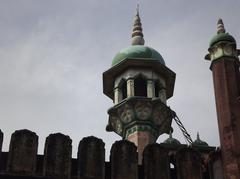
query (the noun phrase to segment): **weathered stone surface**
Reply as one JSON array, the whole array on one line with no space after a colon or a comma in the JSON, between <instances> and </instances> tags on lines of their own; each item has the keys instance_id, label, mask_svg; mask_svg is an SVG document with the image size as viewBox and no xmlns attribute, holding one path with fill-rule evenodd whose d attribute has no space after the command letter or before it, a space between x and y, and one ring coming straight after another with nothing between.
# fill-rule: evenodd
<instances>
[{"instance_id":1,"label":"weathered stone surface","mask_svg":"<svg viewBox=\"0 0 240 179\"><path fill-rule=\"evenodd\" d=\"M143 154L143 159L144 175L144 179L170 179L170 162L168 154L168 151L163 147L159 145L161 144L151 144L146 147Z\"/></svg>"},{"instance_id":2,"label":"weathered stone surface","mask_svg":"<svg viewBox=\"0 0 240 179\"><path fill-rule=\"evenodd\" d=\"M64 135L60 133L55 133L57 134L50 134L47 138L45 143L44 158L43 175L45 176L56 177L62 179L69 179L71 176L71 163L72 145L72 141L69 136Z\"/></svg>"},{"instance_id":3,"label":"weathered stone surface","mask_svg":"<svg viewBox=\"0 0 240 179\"><path fill-rule=\"evenodd\" d=\"M191 148L182 148L177 152L176 157L177 169L177 173L178 179L202 179L201 160L200 154L196 151Z\"/></svg>"},{"instance_id":4,"label":"weathered stone surface","mask_svg":"<svg viewBox=\"0 0 240 179\"><path fill-rule=\"evenodd\" d=\"M7 171L10 173L17 173L27 175L32 175L35 173L37 156L38 141L38 137L35 133L25 129L26 130L21 130L15 131L12 135L9 150L7 165Z\"/></svg>"},{"instance_id":5,"label":"weathered stone surface","mask_svg":"<svg viewBox=\"0 0 240 179\"><path fill-rule=\"evenodd\" d=\"M92 136L90 137L83 138L79 144L78 151L78 179L105 179L105 150L104 146L105 146L104 142L102 140Z\"/></svg>"},{"instance_id":6,"label":"weathered stone surface","mask_svg":"<svg viewBox=\"0 0 240 179\"><path fill-rule=\"evenodd\" d=\"M142 101L138 101L134 106L135 112L136 113L136 117L140 120L145 120L149 119L150 115L151 117L153 106L152 108L152 104L149 102Z\"/></svg>"},{"instance_id":7,"label":"weathered stone surface","mask_svg":"<svg viewBox=\"0 0 240 179\"><path fill-rule=\"evenodd\" d=\"M240 75L238 62L235 58L229 57L222 57L219 59L213 61L211 66L213 77L215 93L216 105L218 121L220 138L223 165L225 178L240 178L240 154L239 156L240 150L240 138L239 140L240 132L240 102L239 98L240 94Z\"/></svg>"},{"instance_id":8,"label":"weathered stone surface","mask_svg":"<svg viewBox=\"0 0 240 179\"><path fill-rule=\"evenodd\" d=\"M222 160L220 151L215 151L217 152L213 152L210 156L209 167L210 178L213 179L224 179L223 172Z\"/></svg>"},{"instance_id":9,"label":"weathered stone surface","mask_svg":"<svg viewBox=\"0 0 240 179\"><path fill-rule=\"evenodd\" d=\"M133 126L133 122L139 125L143 125L151 129L151 133L152 132L159 136L164 133L168 133L171 129L171 125L172 119L171 110L158 98L151 99L149 98L133 97L113 107L108 110L109 118L109 127L112 129L110 130L115 132L124 138L125 138L132 133L134 133L129 131L129 128ZM150 129L145 129L148 130Z\"/></svg>"},{"instance_id":10,"label":"weathered stone surface","mask_svg":"<svg viewBox=\"0 0 240 179\"><path fill-rule=\"evenodd\" d=\"M137 179L138 177L138 171L137 150L136 146L132 143L128 141L124 140L120 141L118 141L114 143L111 149L111 154L110 158L111 164L111 178L114 179Z\"/></svg>"}]
</instances>

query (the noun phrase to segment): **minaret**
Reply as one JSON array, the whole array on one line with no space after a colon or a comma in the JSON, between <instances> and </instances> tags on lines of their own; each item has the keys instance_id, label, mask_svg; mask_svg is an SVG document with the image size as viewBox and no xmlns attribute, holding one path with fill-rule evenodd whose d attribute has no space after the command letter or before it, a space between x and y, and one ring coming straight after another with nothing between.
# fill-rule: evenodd
<instances>
[{"instance_id":1,"label":"minaret","mask_svg":"<svg viewBox=\"0 0 240 179\"><path fill-rule=\"evenodd\" d=\"M114 131L124 139L132 142L137 146L139 157L139 163L142 163L142 153L147 144L155 143L159 135L170 132L172 119L171 110L167 107L166 102L173 94L175 79L175 73L166 67L165 63L161 55L157 51L150 47L144 46L144 42L142 30L142 26L139 14L139 10L137 8L137 12L134 18L134 22L132 35L131 46L122 50L118 53L117 53L112 62L112 67L103 73L103 90L104 94L111 98L114 102L114 106L108 110L109 120L107 127L107 131Z\"/></svg>"},{"instance_id":2,"label":"minaret","mask_svg":"<svg viewBox=\"0 0 240 179\"><path fill-rule=\"evenodd\" d=\"M226 33L222 19L219 19L217 26L217 34L212 39L210 43L209 52L205 58L211 61L211 65L210 69L212 70L214 86L216 105L218 122L223 163L224 173L226 179L236 179L240 178L240 74L239 69L240 65L238 55L238 51L236 47L236 41L230 34Z\"/></svg>"}]
</instances>

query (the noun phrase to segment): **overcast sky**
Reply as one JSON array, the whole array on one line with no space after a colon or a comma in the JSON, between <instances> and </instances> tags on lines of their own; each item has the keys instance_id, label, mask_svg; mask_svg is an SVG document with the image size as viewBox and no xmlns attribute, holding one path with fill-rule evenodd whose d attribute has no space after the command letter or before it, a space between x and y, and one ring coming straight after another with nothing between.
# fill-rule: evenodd
<instances>
[{"instance_id":1,"label":"overcast sky","mask_svg":"<svg viewBox=\"0 0 240 179\"><path fill-rule=\"evenodd\" d=\"M132 26L137 0L70 0L0 0L0 114L1 130L5 133L3 150L7 152L11 133L16 130L26 128L36 132L39 136L39 153L43 153L44 140L50 133L61 132L70 136L73 141L73 156L76 156L78 143L85 136L93 135L103 139L106 144L106 150L109 151L111 144L116 140L122 139L114 133L109 133L104 130L108 120L107 109L114 105L112 101L102 93L102 73L110 68L112 59L118 51L130 45ZM218 131L211 71L209 69L210 63L204 60L210 39L216 32L216 23L219 17L223 18L227 31L235 37L238 42L240 38L240 24L237 20L240 16L240 0L200 0L140 0L140 9L146 45L152 47L160 52L169 68L177 73L174 96L169 100L168 105L176 112L194 140L198 130L200 133L200 137L211 145L215 146L219 145ZM180 131L173 122L174 130L173 136L185 144L185 142ZM160 142L167 138L166 134L157 141Z\"/></svg>"}]
</instances>

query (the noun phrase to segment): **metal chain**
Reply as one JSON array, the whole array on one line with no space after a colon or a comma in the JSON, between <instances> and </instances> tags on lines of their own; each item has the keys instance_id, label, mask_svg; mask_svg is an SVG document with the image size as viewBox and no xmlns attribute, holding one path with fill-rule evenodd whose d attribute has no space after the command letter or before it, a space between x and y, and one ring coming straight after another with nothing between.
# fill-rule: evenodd
<instances>
[{"instance_id":1,"label":"metal chain","mask_svg":"<svg viewBox=\"0 0 240 179\"><path fill-rule=\"evenodd\" d=\"M190 135L187 131L178 117L175 112L176 111L174 111L170 109L172 113L172 117L179 127L182 132L184 137L190 146L191 144L192 146L193 141Z\"/></svg>"}]
</instances>

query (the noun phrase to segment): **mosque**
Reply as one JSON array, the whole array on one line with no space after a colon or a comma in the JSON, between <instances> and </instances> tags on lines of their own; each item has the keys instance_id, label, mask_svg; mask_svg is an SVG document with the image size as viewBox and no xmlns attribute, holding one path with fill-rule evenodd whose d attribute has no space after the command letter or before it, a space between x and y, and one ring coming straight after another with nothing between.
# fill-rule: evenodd
<instances>
[{"instance_id":1,"label":"mosque","mask_svg":"<svg viewBox=\"0 0 240 179\"><path fill-rule=\"evenodd\" d=\"M69 136L59 133L51 134L47 137L43 156L37 154L38 142L37 134L28 130L19 130L14 132L11 138L9 152L0 152L0 178L7 179L35 179L39 178L48 179L153 179L240 179L240 65L239 58L240 52L237 48L237 43L233 36L226 32L223 22L220 18L217 24L217 34L211 39L205 59L209 62L213 77L220 141L220 147L210 146L197 135L197 139L193 141L174 111L167 104L167 100L173 96L176 75L166 64L160 53L151 47L145 46L143 31L138 8L137 10L132 33L131 46L122 50L113 58L111 68L103 73L103 93L113 101L114 105L108 110L109 118L106 130L110 132L114 132L122 137L122 141L117 141L112 145L109 163L105 161L105 148L102 140L92 136L83 138L79 143L77 158L72 158L72 142ZM177 123L186 139L187 144L182 144L171 136L173 131L171 126L173 120ZM169 134L169 138L160 144L156 143L158 137L165 133ZM3 134L0 132L0 149L2 148Z\"/></svg>"}]
</instances>

